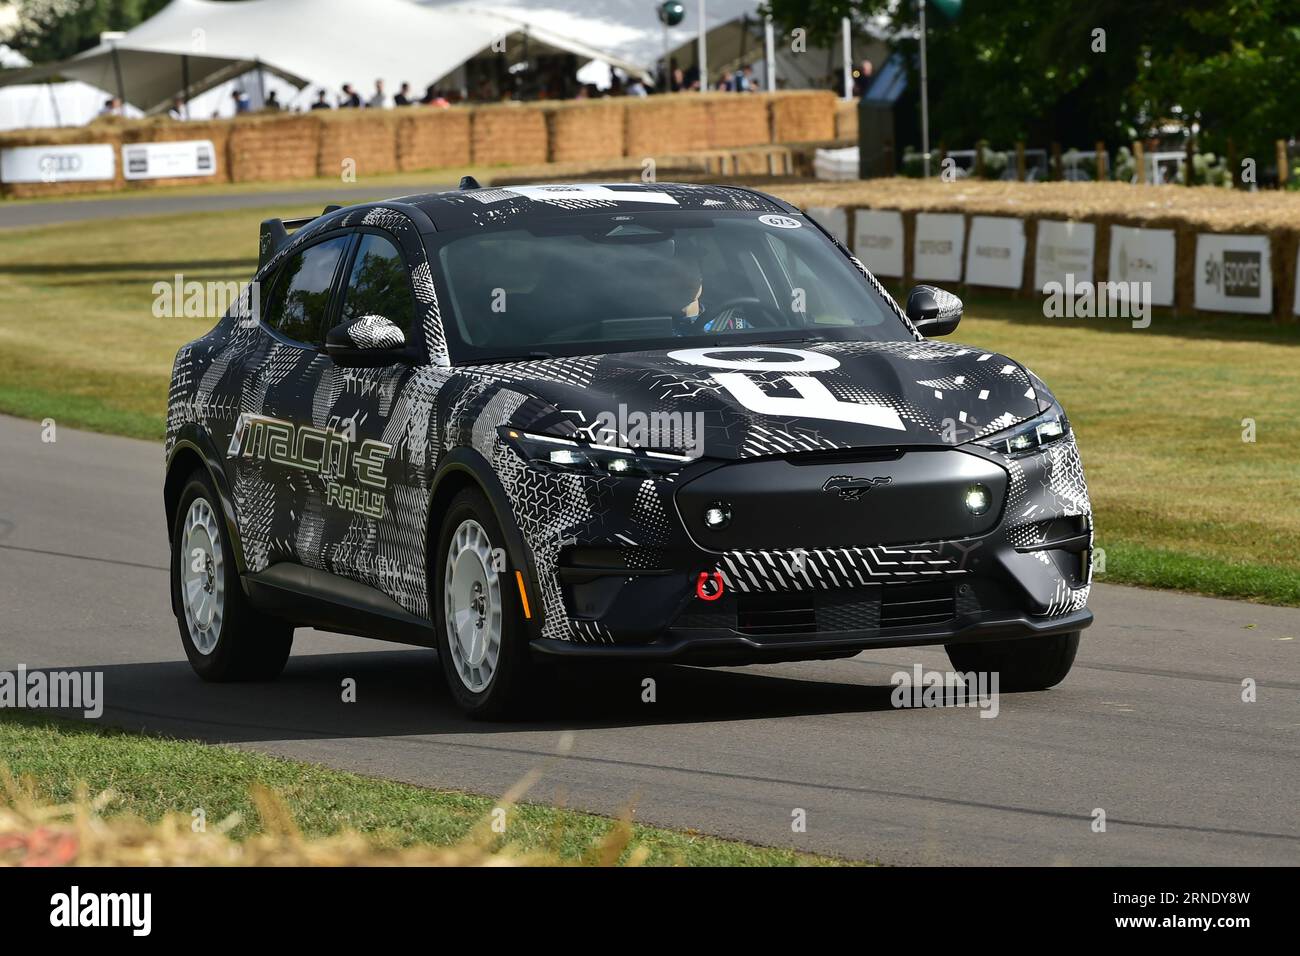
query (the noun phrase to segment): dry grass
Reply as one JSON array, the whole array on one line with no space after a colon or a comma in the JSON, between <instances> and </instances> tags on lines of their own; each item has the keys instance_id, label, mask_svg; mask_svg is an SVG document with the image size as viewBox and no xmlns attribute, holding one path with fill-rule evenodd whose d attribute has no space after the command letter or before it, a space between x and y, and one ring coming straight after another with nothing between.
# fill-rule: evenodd
<instances>
[{"instance_id":1,"label":"dry grass","mask_svg":"<svg viewBox=\"0 0 1300 956\"><path fill-rule=\"evenodd\" d=\"M83 786L73 801L55 804L42 802L31 788L20 785L0 766L5 799L0 804L0 866L416 866L471 867L583 865L644 865L650 854L644 846L630 846L634 834L628 819L617 820L607 834L579 861L565 860L551 852L503 843L493 830L491 817L481 820L464 839L451 846L426 845L400 846L382 845L372 836L348 829L330 835L307 837L301 832L285 802L269 789L254 783L249 792L260 822L258 831L243 841L231 835L245 820L237 812L195 833L190 816L171 812L152 822L129 814L104 815L119 799L115 792L107 789L91 799ZM516 800L532 781L525 781L500 801L507 820Z\"/></svg>"},{"instance_id":2,"label":"dry grass","mask_svg":"<svg viewBox=\"0 0 1300 956\"><path fill-rule=\"evenodd\" d=\"M821 183L775 188L771 191L799 207L855 206L894 209L906 212L956 212L1078 219L1103 219L1153 225L1176 221L1200 228L1229 232L1300 228L1300 193L1271 191L1251 192L1211 187L1143 186L1112 182L1090 183L1057 182L1035 183L960 180L953 182L898 177L840 183Z\"/></svg>"}]
</instances>

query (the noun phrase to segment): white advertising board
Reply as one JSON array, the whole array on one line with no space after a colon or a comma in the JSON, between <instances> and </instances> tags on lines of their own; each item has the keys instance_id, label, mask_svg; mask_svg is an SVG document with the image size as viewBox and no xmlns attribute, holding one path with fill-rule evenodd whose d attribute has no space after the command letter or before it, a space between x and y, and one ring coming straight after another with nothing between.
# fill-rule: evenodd
<instances>
[{"instance_id":1,"label":"white advertising board","mask_svg":"<svg viewBox=\"0 0 1300 956\"><path fill-rule=\"evenodd\" d=\"M1067 221L1041 220L1037 224L1034 281L1035 288L1042 291L1047 283L1054 282L1064 287L1070 275L1075 283L1092 282L1094 278L1095 226L1091 223Z\"/></svg>"},{"instance_id":2,"label":"white advertising board","mask_svg":"<svg viewBox=\"0 0 1300 956\"><path fill-rule=\"evenodd\" d=\"M913 274L915 279L956 282L961 280L964 231L964 217L960 214L945 214L919 213L915 215Z\"/></svg>"},{"instance_id":3,"label":"white advertising board","mask_svg":"<svg viewBox=\"0 0 1300 956\"><path fill-rule=\"evenodd\" d=\"M215 149L211 140L136 143L122 145L123 176L128 180L212 176L218 171Z\"/></svg>"},{"instance_id":4,"label":"white advertising board","mask_svg":"<svg viewBox=\"0 0 1300 956\"><path fill-rule=\"evenodd\" d=\"M48 145L0 149L0 180L9 183L53 183L71 181L111 180L115 178L115 156L112 144L83 144L79 145Z\"/></svg>"},{"instance_id":5,"label":"white advertising board","mask_svg":"<svg viewBox=\"0 0 1300 956\"><path fill-rule=\"evenodd\" d=\"M1272 312L1272 283L1269 238L1263 235L1199 234L1197 238L1194 305L1197 310L1266 314Z\"/></svg>"},{"instance_id":6,"label":"white advertising board","mask_svg":"<svg viewBox=\"0 0 1300 956\"><path fill-rule=\"evenodd\" d=\"M852 246L855 256L874 274L881 277L900 278L904 276L904 230L901 212L891 210L872 210L860 209L855 212L854 238Z\"/></svg>"},{"instance_id":7,"label":"white advertising board","mask_svg":"<svg viewBox=\"0 0 1300 956\"><path fill-rule=\"evenodd\" d=\"M847 209L841 207L811 207L807 209L807 214L826 229L833 236L846 246L849 246Z\"/></svg>"},{"instance_id":8,"label":"white advertising board","mask_svg":"<svg viewBox=\"0 0 1300 956\"><path fill-rule=\"evenodd\" d=\"M1150 283L1151 306L1172 306L1174 302L1176 259L1176 243L1174 230L1115 226L1111 227L1110 239L1108 281L1119 288L1121 297L1125 297L1128 283Z\"/></svg>"},{"instance_id":9,"label":"white advertising board","mask_svg":"<svg viewBox=\"0 0 1300 956\"><path fill-rule=\"evenodd\" d=\"M973 216L966 254L966 282L975 285L1004 288L1019 288L1022 283L1025 249L1026 244L1023 221L1017 218L990 216Z\"/></svg>"}]
</instances>

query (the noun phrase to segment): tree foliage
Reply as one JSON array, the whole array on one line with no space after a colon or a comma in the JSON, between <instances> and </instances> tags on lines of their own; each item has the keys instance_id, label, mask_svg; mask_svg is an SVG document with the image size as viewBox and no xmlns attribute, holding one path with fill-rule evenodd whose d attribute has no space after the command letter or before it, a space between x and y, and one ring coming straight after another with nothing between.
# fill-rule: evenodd
<instances>
[{"instance_id":1,"label":"tree foliage","mask_svg":"<svg viewBox=\"0 0 1300 956\"><path fill-rule=\"evenodd\" d=\"M1171 123L1200 127L1206 140L1221 150L1229 137L1242 150L1263 150L1272 139L1289 137L1300 123L1300 4L1295 0L965 0L961 14L952 22L929 10L927 35L932 141L971 145L982 138L1005 145L1018 140L1086 145L1100 139L1116 146ZM904 54L912 72L912 101L919 85L916 0L769 0L768 8L784 32L802 26L814 42L833 43L842 16L849 14L862 26L872 17L889 18L892 45Z\"/></svg>"}]
</instances>

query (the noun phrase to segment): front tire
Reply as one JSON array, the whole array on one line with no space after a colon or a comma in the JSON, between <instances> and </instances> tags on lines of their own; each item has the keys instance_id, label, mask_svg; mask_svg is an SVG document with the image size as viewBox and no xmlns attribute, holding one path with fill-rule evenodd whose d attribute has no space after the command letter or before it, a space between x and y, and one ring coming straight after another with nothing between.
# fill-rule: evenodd
<instances>
[{"instance_id":1,"label":"front tire","mask_svg":"<svg viewBox=\"0 0 1300 956\"><path fill-rule=\"evenodd\" d=\"M535 674L513 575L499 568L505 537L485 496L473 488L459 492L448 507L441 529L431 590L435 590L437 653L448 689L458 706L474 719L498 719L519 713L524 707Z\"/></svg>"},{"instance_id":2,"label":"front tire","mask_svg":"<svg viewBox=\"0 0 1300 956\"><path fill-rule=\"evenodd\" d=\"M1064 634L999 641L948 644L945 648L954 667L959 671L998 672L1000 689L1008 691L1040 691L1060 683L1069 673L1076 655L1080 639L1079 631Z\"/></svg>"},{"instance_id":3,"label":"front tire","mask_svg":"<svg viewBox=\"0 0 1300 956\"><path fill-rule=\"evenodd\" d=\"M184 649L194 671L205 681L222 682L274 679L282 672L292 646L293 628L286 623L256 612L243 592L218 497L207 473L197 469L190 477L182 493L173 524L171 574L179 630Z\"/></svg>"}]
</instances>

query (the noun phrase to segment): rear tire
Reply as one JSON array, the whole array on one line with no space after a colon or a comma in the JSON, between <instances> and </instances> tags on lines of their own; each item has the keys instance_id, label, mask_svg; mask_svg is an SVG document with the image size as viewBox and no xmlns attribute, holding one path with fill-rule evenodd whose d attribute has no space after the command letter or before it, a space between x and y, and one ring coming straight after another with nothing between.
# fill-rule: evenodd
<instances>
[{"instance_id":1,"label":"rear tire","mask_svg":"<svg viewBox=\"0 0 1300 956\"><path fill-rule=\"evenodd\" d=\"M1057 635L998 641L949 644L945 648L954 667L959 671L999 672L999 690L1012 691L1038 691L1054 686L1062 681L1070 671L1078 649L1080 631Z\"/></svg>"},{"instance_id":2,"label":"rear tire","mask_svg":"<svg viewBox=\"0 0 1300 956\"><path fill-rule=\"evenodd\" d=\"M446 511L436 547L435 573L430 583L436 618L437 653L449 691L459 707L473 719L498 719L517 715L524 710L536 675L513 572L497 570L494 555L504 548L505 537L486 498L478 489L468 488L457 494Z\"/></svg>"},{"instance_id":3,"label":"rear tire","mask_svg":"<svg viewBox=\"0 0 1300 956\"><path fill-rule=\"evenodd\" d=\"M242 587L217 494L206 471L196 470L185 483L173 521L171 578L179 630L186 655L197 675L208 682L271 680L279 675L285 666L292 644L293 626L259 613L250 605Z\"/></svg>"}]
</instances>

